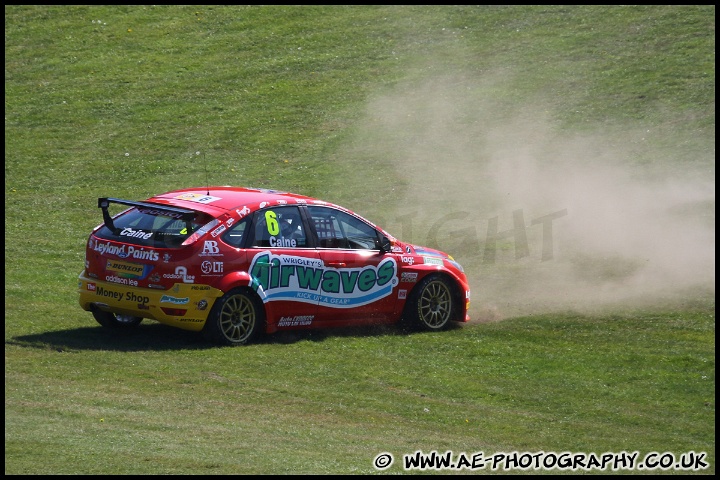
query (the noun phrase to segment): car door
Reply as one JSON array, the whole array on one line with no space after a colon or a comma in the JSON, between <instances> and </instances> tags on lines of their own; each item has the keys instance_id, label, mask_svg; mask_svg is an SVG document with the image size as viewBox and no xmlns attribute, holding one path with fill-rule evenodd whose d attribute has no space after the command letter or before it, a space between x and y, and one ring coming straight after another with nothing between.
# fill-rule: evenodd
<instances>
[{"instance_id":1,"label":"car door","mask_svg":"<svg viewBox=\"0 0 720 480\"><path fill-rule=\"evenodd\" d=\"M397 300L396 296L393 292L398 283L398 268L395 255L380 251L379 247L382 234L363 220L348 213L330 206L313 206L306 207L317 238L317 251L325 269L320 287L320 295L317 313L317 321L323 324L339 326L366 323L383 323L392 320Z\"/></svg>"},{"instance_id":2,"label":"car door","mask_svg":"<svg viewBox=\"0 0 720 480\"><path fill-rule=\"evenodd\" d=\"M315 249L297 206L272 206L256 211L250 235L248 257L250 262L249 271L256 289L265 304L268 324L275 325L279 328L299 328L313 326L316 320L317 307L320 297L319 290L323 272L319 252Z\"/></svg>"}]
</instances>

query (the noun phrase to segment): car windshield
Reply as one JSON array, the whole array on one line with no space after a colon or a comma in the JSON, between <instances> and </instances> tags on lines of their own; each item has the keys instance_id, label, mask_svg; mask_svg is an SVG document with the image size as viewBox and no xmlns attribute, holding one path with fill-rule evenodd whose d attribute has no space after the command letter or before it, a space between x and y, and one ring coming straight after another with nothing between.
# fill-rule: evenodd
<instances>
[{"instance_id":1,"label":"car windshield","mask_svg":"<svg viewBox=\"0 0 720 480\"><path fill-rule=\"evenodd\" d=\"M140 207L134 207L116 216L113 220L116 230L112 231L104 224L96 234L100 238L155 248L179 248L184 240L206 223L213 220L211 216L197 212L191 222L191 228L189 232L186 222L180 218L180 214L164 210Z\"/></svg>"}]
</instances>

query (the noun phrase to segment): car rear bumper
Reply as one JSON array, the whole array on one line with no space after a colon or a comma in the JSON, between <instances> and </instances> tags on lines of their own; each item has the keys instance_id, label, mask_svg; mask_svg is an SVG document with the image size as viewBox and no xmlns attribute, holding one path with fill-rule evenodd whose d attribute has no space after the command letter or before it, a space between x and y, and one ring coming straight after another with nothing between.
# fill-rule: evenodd
<instances>
[{"instance_id":1,"label":"car rear bumper","mask_svg":"<svg viewBox=\"0 0 720 480\"><path fill-rule=\"evenodd\" d=\"M161 323L191 331L198 331L202 329L216 299L223 295L222 291L206 285L179 283L167 290L162 290L129 286L111 282L101 281L86 277L83 271L78 280L79 304L86 312L96 308L118 314L122 314L155 320Z\"/></svg>"}]
</instances>

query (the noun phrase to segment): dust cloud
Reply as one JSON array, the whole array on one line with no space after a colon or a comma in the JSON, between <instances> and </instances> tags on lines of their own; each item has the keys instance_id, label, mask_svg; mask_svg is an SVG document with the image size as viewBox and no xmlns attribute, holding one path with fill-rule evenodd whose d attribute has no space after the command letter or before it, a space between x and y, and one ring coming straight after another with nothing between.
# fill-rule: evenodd
<instances>
[{"instance_id":1,"label":"dust cloud","mask_svg":"<svg viewBox=\"0 0 720 480\"><path fill-rule=\"evenodd\" d=\"M510 316L540 314L561 310L584 312L613 305L648 306L698 291L714 293L715 267L715 213L714 159L701 159L688 166L665 149L654 146L662 133L638 125L580 135L569 134L552 124L552 111L541 102L512 109L519 102L497 95L496 83L448 77L376 97L368 106L362 129L366 153L391 163L393 172L403 181L392 213L383 226L400 239L450 252L464 267L472 288L471 317L476 321L492 321Z\"/></svg>"}]
</instances>

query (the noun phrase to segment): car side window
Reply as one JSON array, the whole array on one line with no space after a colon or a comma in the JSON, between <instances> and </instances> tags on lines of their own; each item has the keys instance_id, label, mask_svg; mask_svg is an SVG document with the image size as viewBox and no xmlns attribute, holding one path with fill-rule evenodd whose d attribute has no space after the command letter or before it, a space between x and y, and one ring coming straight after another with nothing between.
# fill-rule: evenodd
<instances>
[{"instance_id":1,"label":"car side window","mask_svg":"<svg viewBox=\"0 0 720 480\"><path fill-rule=\"evenodd\" d=\"M356 249L369 250L378 248L379 233L371 226L361 220L346 213L329 207L309 206L308 209L318 236L318 247L323 248Z\"/></svg>"},{"instance_id":2,"label":"car side window","mask_svg":"<svg viewBox=\"0 0 720 480\"><path fill-rule=\"evenodd\" d=\"M307 236L303 226L299 209L294 206L282 206L280 207L273 207L258 211L255 215L255 222L252 246L262 248L300 248L307 247Z\"/></svg>"},{"instance_id":3,"label":"car side window","mask_svg":"<svg viewBox=\"0 0 720 480\"><path fill-rule=\"evenodd\" d=\"M244 240L249 229L249 217L246 217L234 225L222 236L222 240L226 243L236 248L241 248Z\"/></svg>"}]
</instances>

